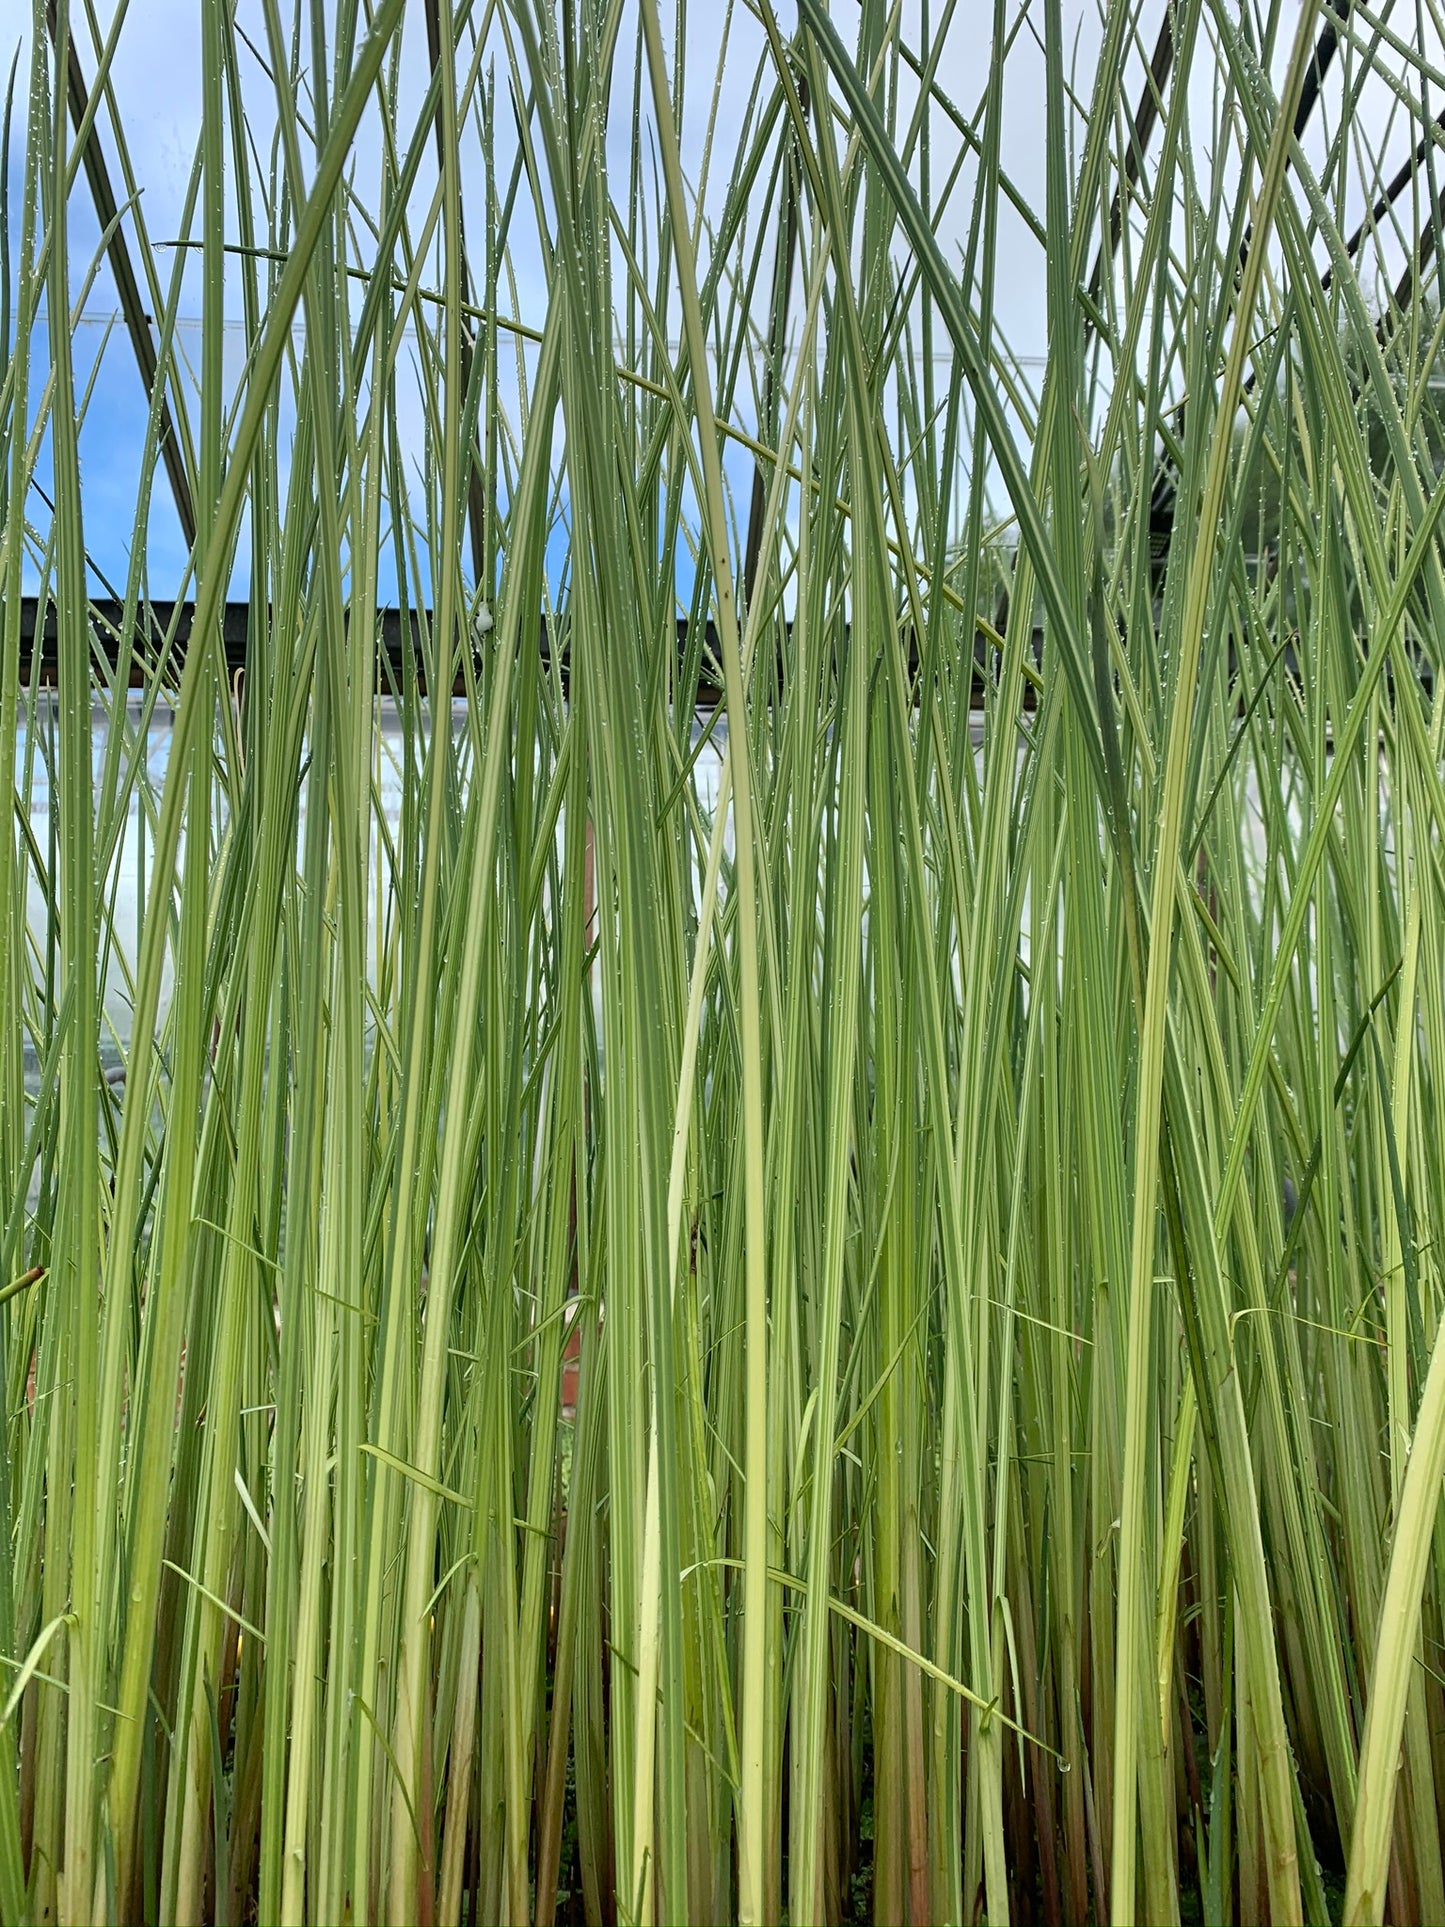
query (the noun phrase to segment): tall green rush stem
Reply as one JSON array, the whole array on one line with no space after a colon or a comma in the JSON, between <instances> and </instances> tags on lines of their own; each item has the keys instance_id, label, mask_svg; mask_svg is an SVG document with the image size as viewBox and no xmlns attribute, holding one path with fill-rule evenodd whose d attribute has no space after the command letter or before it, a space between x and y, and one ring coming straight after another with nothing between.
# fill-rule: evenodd
<instances>
[{"instance_id":1,"label":"tall green rush stem","mask_svg":"<svg viewBox=\"0 0 1445 1927\"><path fill-rule=\"evenodd\" d=\"M1135 1919L1137 1753L1140 1721L1153 1715L1140 1702L1139 1643L1153 1585L1143 1568L1145 1431L1148 1413L1157 1210L1158 1154L1185 779L1194 715L1195 684L1214 567L1213 532L1220 520L1231 453L1230 431L1241 392L1270 227L1290 156L1291 113L1313 54L1314 5L1301 9L1283 100L1253 206L1252 239L1235 303L1230 350L1220 385L1214 433L1198 514L1200 537L1194 547L1180 628L1153 865L1149 952L1141 1030L1131 1243L1123 1481L1120 1522L1111 1916L1122 1923ZM1271 1838L1268 1865L1272 1908L1282 1922L1301 1918L1288 1757L1271 1648L1257 1686L1256 1715L1262 1722L1263 1799ZM1263 1551L1245 1548L1251 1576L1263 1577ZM1263 1603L1252 1588L1245 1618L1252 1618Z\"/></svg>"},{"instance_id":2,"label":"tall green rush stem","mask_svg":"<svg viewBox=\"0 0 1445 1927\"><path fill-rule=\"evenodd\" d=\"M738 1918L749 1927L764 1920L766 1883L767 1621L768 1302L763 1152L764 1132L753 804L741 655L717 432L678 144L656 0L643 0L640 9L660 145L697 426L696 437L704 481L704 526L714 577L727 709L735 724L728 734L734 803L745 1192L744 1225L746 1277L742 1700L738 1851Z\"/></svg>"},{"instance_id":3,"label":"tall green rush stem","mask_svg":"<svg viewBox=\"0 0 1445 1927\"><path fill-rule=\"evenodd\" d=\"M1382 1605L1359 1768L1359 1783L1349 1855L1343 1919L1347 1927L1378 1927L1385 1907L1387 1869L1397 1800L1401 1737L1420 1624L1421 1594L1438 1518L1442 1478L1445 1474L1445 1326L1437 1334L1415 1426L1394 1529L1394 1541Z\"/></svg>"},{"instance_id":4,"label":"tall green rush stem","mask_svg":"<svg viewBox=\"0 0 1445 1927\"><path fill-rule=\"evenodd\" d=\"M88 1917L92 1903L99 1664L104 1641L98 1622L101 1578L96 1569L97 1464L96 1459L98 1190L96 911L89 615L81 511L77 420L71 356L67 206L68 119L64 84L53 88L52 175L48 199L52 234L48 296L51 356L56 385L52 445L57 503L57 613L60 636L60 783L65 830L61 843L61 952L63 977L72 1008L61 1065L61 1128L66 1210L56 1229L56 1281L68 1304L74 1467L70 1560L71 1574L63 1909L74 1920ZM69 8L60 0L55 63L64 72L69 45ZM38 7L33 31L44 32Z\"/></svg>"},{"instance_id":5,"label":"tall green rush stem","mask_svg":"<svg viewBox=\"0 0 1445 1927\"><path fill-rule=\"evenodd\" d=\"M1120 0L1076 43L1076 0L797 7L518 0L263 5L263 37L215 0L197 13L197 143L173 206L127 142L122 74L143 10L36 6L28 76L5 101L0 220L0 1919L485 1920L1327 1918L1335 1864L1351 1920L1433 1918L1442 1901L1445 1169L1442 1165L1445 348L1431 151L1440 26L1431 10ZM138 360L104 317L121 232L152 312ZM169 449L198 526L176 533L162 465ZM1026 275L1047 291L1037 328L1008 326ZM745 609L731 569L752 483ZM89 107L69 133L64 89L89 66ZM779 224L807 303L781 299ZM1011 173L1025 113L1045 164ZM147 426L116 439L118 383Z\"/></svg>"}]
</instances>

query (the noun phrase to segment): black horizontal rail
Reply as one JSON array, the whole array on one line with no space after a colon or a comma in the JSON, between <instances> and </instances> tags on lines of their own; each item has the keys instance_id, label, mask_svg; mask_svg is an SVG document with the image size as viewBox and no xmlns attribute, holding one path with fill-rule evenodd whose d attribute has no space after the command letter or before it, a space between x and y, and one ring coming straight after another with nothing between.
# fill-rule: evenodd
<instances>
[{"instance_id":1,"label":"black horizontal rail","mask_svg":"<svg viewBox=\"0 0 1445 1927\"><path fill-rule=\"evenodd\" d=\"M399 688L409 669L423 695L427 687L423 624L430 630L433 612L382 606L376 612L377 657ZM178 668L190 643L195 605L191 602L152 600L142 606L138 616L131 684L140 686L168 639ZM54 686L58 669L58 623L56 605L47 598L42 621L37 596L22 598L20 632L20 678L23 687L36 677L41 686ZM236 600L224 604L221 622L223 658L228 679L247 668L253 607L248 601ZM97 597L89 600L93 650L114 668L120 660L119 641L125 616L124 605L115 598ZM544 665L552 659L547 619L539 616L538 647ZM705 658L698 699L713 702L720 693L707 675ZM712 622L708 623L705 648L716 660L718 642ZM677 629L679 657L687 642L688 624L679 618ZM465 694L465 680L459 668L453 694ZM567 666L564 652L561 674L566 685Z\"/></svg>"},{"instance_id":2,"label":"black horizontal rail","mask_svg":"<svg viewBox=\"0 0 1445 1927\"><path fill-rule=\"evenodd\" d=\"M426 654L422 646L423 624L431 626L431 612L382 607L375 612L380 692L402 688L409 672L421 694L426 695ZM136 639L131 685L142 686L174 624L171 646L177 672L190 640L194 604L160 601L145 604ZM56 685L58 667L56 604L47 599L37 643L38 597L22 597L20 633L20 682L26 688L34 678L43 688ZM222 617L222 648L228 681L247 668L252 607L247 601L226 602ZM118 600L94 597L89 604L94 655L115 668L120 659L119 639L125 610ZM700 710L712 709L722 700L721 682L708 668L719 661L718 637L709 620L696 698ZM976 632L971 706L982 709L988 680L995 672L998 637ZM1434 664L1424 645L1414 640L1404 652L1427 700L1433 697ZM1281 660L1288 679L1298 688L1303 675L1294 637L1286 638ZM551 667L551 641L546 617L538 616L538 648L543 665ZM1029 655L1034 671L1042 669L1044 649L1043 629L1036 623ZM691 625L681 617L675 626L679 664L687 653ZM1239 673L1238 649L1230 639L1226 674L1232 681ZM910 669L916 672L920 662L911 630L906 634ZM558 670L565 692L570 678L565 644ZM459 669L452 688L455 696L466 695L466 681ZM1034 708L1034 690L1025 688L1024 709ZM1394 688L1393 664L1384 675L1387 693Z\"/></svg>"},{"instance_id":3,"label":"black horizontal rail","mask_svg":"<svg viewBox=\"0 0 1445 1927\"><path fill-rule=\"evenodd\" d=\"M403 610L392 605L376 611L376 634L382 689L401 686L409 671L423 695L427 688L423 625L430 630L432 611ZM169 638L177 672L190 641L194 604L154 599L140 608L130 683L141 686ZM54 686L58 670L58 629L56 605L47 598L42 620L36 596L22 598L20 633L20 680L24 687L35 677L41 686ZM89 601L93 649L97 658L117 667L121 656L119 642L126 611L118 599L97 596ZM225 603L222 616L222 651L229 680L248 667L252 604L238 600ZM709 709L721 701L720 646L714 623L707 621L697 692L698 706ZM973 703L982 706L992 640L980 630L976 638ZM552 662L552 643L546 616L538 616L537 646L544 666ZM684 660L692 630L687 618L678 618L676 626L678 661ZM1036 625L1031 656L1036 669L1042 662L1043 634ZM564 690L570 677L565 644L559 667ZM454 695L465 695L466 681L459 668L453 686ZM909 633L910 666L917 668L917 651Z\"/></svg>"}]
</instances>

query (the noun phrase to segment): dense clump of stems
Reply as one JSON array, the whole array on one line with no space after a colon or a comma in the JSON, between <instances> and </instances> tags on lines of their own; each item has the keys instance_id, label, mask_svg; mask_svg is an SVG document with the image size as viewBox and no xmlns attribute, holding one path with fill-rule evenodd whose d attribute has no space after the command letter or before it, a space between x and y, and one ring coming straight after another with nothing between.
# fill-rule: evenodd
<instances>
[{"instance_id":1,"label":"dense clump of stems","mask_svg":"<svg viewBox=\"0 0 1445 1927\"><path fill-rule=\"evenodd\" d=\"M1437 19L1429 8L1123 1L1101 9L1086 58L1064 0L789 14L477 0L201 7L200 135L175 233L154 233L112 70L127 18L37 0L0 159L0 1911L3 1921L1445 1919L1445 1293L1434 1226L1445 1221L1445 718L1436 667L1445 615ZM148 410L122 530L92 417L131 344L84 330L115 280ZM1043 140L1036 189L1010 171L1020 93ZM1039 357L1021 351L1013 283L1040 287ZM188 559L177 581L152 565L173 502Z\"/></svg>"}]
</instances>

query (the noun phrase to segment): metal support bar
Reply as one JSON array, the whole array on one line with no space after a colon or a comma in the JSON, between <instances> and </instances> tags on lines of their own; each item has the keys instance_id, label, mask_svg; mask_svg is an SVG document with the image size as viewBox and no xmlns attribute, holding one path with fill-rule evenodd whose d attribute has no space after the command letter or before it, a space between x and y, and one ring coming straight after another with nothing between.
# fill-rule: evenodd
<instances>
[{"instance_id":1,"label":"metal support bar","mask_svg":"<svg viewBox=\"0 0 1445 1927\"><path fill-rule=\"evenodd\" d=\"M474 578L478 585L484 584L486 561L485 504L482 487L482 466L479 443L474 432L472 440L467 505ZM433 75L437 72L441 57L438 0L426 0L425 11L429 62ZM465 218L459 195L458 205L461 295L464 311L472 307L465 233ZM474 347L469 328L463 326L461 340L461 374L463 395L469 393L473 369ZM444 170L443 129L440 99L434 123L439 174Z\"/></svg>"},{"instance_id":2,"label":"metal support bar","mask_svg":"<svg viewBox=\"0 0 1445 1927\"><path fill-rule=\"evenodd\" d=\"M107 256L117 288L122 313L148 399L155 400L159 371L150 320L140 295L122 225L117 219L117 207L94 119L83 142L81 156L102 234L108 232ZM190 486L168 400L163 391L160 398L160 447L187 549L195 549L197 526ZM71 117L78 135L85 125L90 103L88 89L72 32L67 37L67 92ZM47 0L46 18L53 47L58 33L55 0Z\"/></svg>"}]
</instances>

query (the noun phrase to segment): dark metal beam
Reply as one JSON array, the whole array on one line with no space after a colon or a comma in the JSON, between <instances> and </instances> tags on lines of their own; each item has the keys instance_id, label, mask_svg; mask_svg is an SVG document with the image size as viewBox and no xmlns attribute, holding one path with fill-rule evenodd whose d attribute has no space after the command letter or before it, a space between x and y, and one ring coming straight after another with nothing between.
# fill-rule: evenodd
<instances>
[{"instance_id":1,"label":"dark metal beam","mask_svg":"<svg viewBox=\"0 0 1445 1927\"><path fill-rule=\"evenodd\" d=\"M383 671L378 687L400 689L407 666L421 692L426 692L426 657L421 638L431 628L432 612L383 607L376 611L375 636ZM174 627L171 647L177 670L191 639L192 602L152 601L141 610L134 639L132 685L141 686ZM57 622L54 602L47 599L42 616L38 597L21 598L20 684L53 686L56 678ZM246 601L225 603L220 636L228 682L247 668L253 607ZM89 606L96 660L117 665L125 605L114 597L92 597ZM721 701L720 644L712 621L707 623L696 699L700 708L709 711ZM981 706L996 644L981 630L976 635L972 702ZM550 667L554 650L546 617L538 616L537 645L542 663ZM691 632L687 618L676 622L677 661L686 660ZM1035 624L1029 657L1036 669L1042 664L1043 632ZM905 633L910 672L917 673L920 658L911 631ZM558 670L565 690L569 680L568 651L564 643ZM786 650L790 624L780 624L778 650ZM452 693L466 695L466 683L458 671Z\"/></svg>"},{"instance_id":2,"label":"dark metal beam","mask_svg":"<svg viewBox=\"0 0 1445 1927\"><path fill-rule=\"evenodd\" d=\"M1149 70L1143 86L1133 125L1133 136L1125 155L1123 182L1116 185L1111 203L1107 241L1107 258L1111 266L1116 256L1122 228L1124 194L1135 186L1158 116L1159 109L1173 64L1173 6L1166 4ZM1090 296L1097 305L1101 294L1106 245L1101 243L1089 282Z\"/></svg>"},{"instance_id":3,"label":"dark metal beam","mask_svg":"<svg viewBox=\"0 0 1445 1927\"><path fill-rule=\"evenodd\" d=\"M420 691L426 692L426 657L421 638L431 628L432 612L383 607L376 610L376 642L384 670L381 687L401 687L404 667L409 663ZM143 606L138 618L131 683L140 687L174 627L171 650L178 663L190 645L193 603L155 600ZM55 683L57 656L57 617L54 602L47 599L42 617L37 596L22 597L20 636L20 682L23 689L35 678L44 687ZM244 600L225 603L220 626L227 681L248 667L253 606ZM117 598L92 597L89 606L96 659L116 665L125 605ZM550 665L552 649L546 618L538 618L537 644L542 663ZM722 693L704 668L699 684L699 700L711 706ZM688 624L679 618L676 643L681 660L688 633ZM719 646L712 624L707 624L706 649L717 659ZM459 670L453 688L457 696L466 694L466 684ZM568 673L565 649L560 669L565 687Z\"/></svg>"},{"instance_id":4,"label":"dark metal beam","mask_svg":"<svg viewBox=\"0 0 1445 1927\"><path fill-rule=\"evenodd\" d=\"M1426 156L1437 130L1445 129L1445 111L1443 109L1417 144L1411 156L1400 168L1373 205L1369 214L1345 241L1345 254L1353 260L1366 237L1391 208L1410 183ZM1328 290L1333 277L1333 268L1327 268L1322 276L1322 286Z\"/></svg>"},{"instance_id":5,"label":"dark metal beam","mask_svg":"<svg viewBox=\"0 0 1445 1927\"><path fill-rule=\"evenodd\" d=\"M379 688L400 690L409 654L416 686L426 694L423 625L431 626L432 613L384 607L376 611L375 628L378 655L384 666ZM48 600L42 621L36 596L21 599L20 686L54 687L57 656L55 607ZM144 634L136 637L136 657L153 663L174 622L173 652L182 657L190 641L193 604L157 601L143 611ZM247 666L252 615L251 604L235 600L224 605L220 634L228 683ZM96 657L114 665L120 656L119 633L125 610L120 600L93 598L89 604ZM981 714L989 684L996 686L997 636L976 632L970 704ZM1434 662L1422 643L1412 642L1404 652L1428 700L1433 692ZM721 682L704 668L696 692L697 710L708 714L722 702ZM1301 673L1293 639L1286 639L1281 672L1298 689ZM1036 673L1044 666L1043 626L1034 624L1028 658ZM552 648L546 617L538 617L537 644L543 665L551 666ZM903 638L911 677L917 674L920 662L916 636L906 627ZM689 623L680 617L676 625L677 661L683 663L689 648ZM708 622L704 650L715 664L720 660L717 633ZM1240 671L1234 641L1230 641L1228 675L1234 680ZM566 645L558 667L564 691L570 682ZM789 644L786 623L777 638L780 665ZM1031 685L1024 690L1024 711L1036 708L1036 691ZM1396 672L1393 663L1385 671L1386 692L1393 691ZM451 691L459 699L468 693L459 673ZM142 685L140 660L132 669L133 685Z\"/></svg>"},{"instance_id":6,"label":"dark metal beam","mask_svg":"<svg viewBox=\"0 0 1445 1927\"><path fill-rule=\"evenodd\" d=\"M1293 122L1295 141L1302 139L1322 94L1323 85L1338 50L1339 29L1349 17L1354 0L1332 0L1327 6L1310 65L1303 80ZM1151 544L1162 555L1171 532L1177 504L1177 475L1166 456L1155 462L1149 509ZM1252 228L1247 227L1240 245L1236 287L1245 267L1252 238ZM1184 410L1182 404L1178 412L1178 438L1182 442L1184 430ZM1254 379L1253 371L1246 377L1245 392L1252 390ZM1171 13L1166 4L1166 26Z\"/></svg>"},{"instance_id":7,"label":"dark metal beam","mask_svg":"<svg viewBox=\"0 0 1445 1927\"><path fill-rule=\"evenodd\" d=\"M474 579L479 585L484 581L486 564L485 502L482 484L482 462L478 441L474 431L470 453L467 506ZM461 298L464 311L473 307L467 255L464 212L458 183L458 213ZM438 0L426 0L425 13L429 60L432 73L436 74L441 58ZM463 325L461 336L461 383L463 397L470 392L475 348L470 329ZM439 97L434 124L439 175L446 169L441 104Z\"/></svg>"},{"instance_id":8,"label":"dark metal beam","mask_svg":"<svg viewBox=\"0 0 1445 1927\"><path fill-rule=\"evenodd\" d=\"M155 402L158 379L158 365L149 316L140 295L96 125L92 117L81 148L81 156L102 234L108 234L107 256L116 285L124 321L148 399ZM196 520L190 485L168 400L163 391L160 398L160 447L187 549L195 549ZM78 136L85 127L90 108L89 93L72 32L67 35L67 92L71 117ZM55 0L47 0L46 15L52 46L56 44L58 30Z\"/></svg>"}]
</instances>

